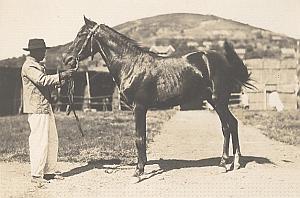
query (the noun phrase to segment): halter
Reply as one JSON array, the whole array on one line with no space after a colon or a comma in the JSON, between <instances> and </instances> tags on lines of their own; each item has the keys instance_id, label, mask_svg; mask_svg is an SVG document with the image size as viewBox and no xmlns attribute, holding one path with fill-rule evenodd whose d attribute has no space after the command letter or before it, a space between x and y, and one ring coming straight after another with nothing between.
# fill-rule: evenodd
<instances>
[{"instance_id":1,"label":"halter","mask_svg":"<svg viewBox=\"0 0 300 198\"><path fill-rule=\"evenodd\" d=\"M91 54L91 58L93 61L93 55L94 57L93 50L93 41L96 30L101 26L99 25L95 25L90 31L88 34L88 35L85 41L77 55L76 60L76 69L78 69L79 59L80 54L81 54L87 45L90 39L91 43L91 47L90 50Z\"/></svg>"}]
</instances>

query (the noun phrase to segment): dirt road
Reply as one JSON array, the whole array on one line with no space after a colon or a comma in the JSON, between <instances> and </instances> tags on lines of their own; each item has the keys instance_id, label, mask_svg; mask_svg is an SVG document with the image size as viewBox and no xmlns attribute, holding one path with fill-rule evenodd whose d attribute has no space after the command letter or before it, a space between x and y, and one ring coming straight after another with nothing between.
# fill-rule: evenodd
<instances>
[{"instance_id":1,"label":"dirt road","mask_svg":"<svg viewBox=\"0 0 300 198\"><path fill-rule=\"evenodd\" d=\"M111 163L102 161L86 164L58 163L66 177L64 181L53 181L44 189L39 189L30 184L29 164L11 163L0 163L0 170L1 184L0 197L75 197L273 197L300 197L300 148L280 143L269 139L256 129L248 126L240 125L240 139L242 154L242 168L236 171L230 171L223 174L218 167L221 153L223 139L219 121L216 114L208 111L188 111L184 112L177 112L175 116L165 124L161 134L155 137L148 150L148 164L145 169L146 173L139 182L131 176L135 167L106 165Z\"/></svg>"}]
</instances>

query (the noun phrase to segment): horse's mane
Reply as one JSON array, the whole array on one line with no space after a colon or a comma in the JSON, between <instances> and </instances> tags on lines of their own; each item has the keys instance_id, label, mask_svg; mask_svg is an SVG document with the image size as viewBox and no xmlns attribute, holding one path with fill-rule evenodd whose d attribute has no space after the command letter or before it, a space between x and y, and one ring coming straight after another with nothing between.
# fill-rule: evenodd
<instances>
[{"instance_id":1,"label":"horse's mane","mask_svg":"<svg viewBox=\"0 0 300 198\"><path fill-rule=\"evenodd\" d=\"M113 36L118 38L121 41L127 45L127 47L128 47L136 51L150 54L151 55L157 55L154 53L149 51L148 47L142 46L143 45L139 42L132 39L128 37L123 34L122 34L110 27L104 24L101 24L100 27L108 33Z\"/></svg>"}]
</instances>

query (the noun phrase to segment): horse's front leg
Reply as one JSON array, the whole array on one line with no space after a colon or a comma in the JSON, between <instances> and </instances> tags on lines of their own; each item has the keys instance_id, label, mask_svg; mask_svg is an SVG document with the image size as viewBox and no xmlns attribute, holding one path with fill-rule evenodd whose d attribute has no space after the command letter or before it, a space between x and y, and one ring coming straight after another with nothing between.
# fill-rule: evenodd
<instances>
[{"instance_id":1,"label":"horse's front leg","mask_svg":"<svg viewBox=\"0 0 300 198\"><path fill-rule=\"evenodd\" d=\"M138 161L135 172L134 176L138 177L144 173L144 165L145 167L147 161L146 150L146 117L147 109L144 105L138 104L137 103L134 110L135 122L135 128L136 126L135 133L135 142L137 150L138 156Z\"/></svg>"}]
</instances>

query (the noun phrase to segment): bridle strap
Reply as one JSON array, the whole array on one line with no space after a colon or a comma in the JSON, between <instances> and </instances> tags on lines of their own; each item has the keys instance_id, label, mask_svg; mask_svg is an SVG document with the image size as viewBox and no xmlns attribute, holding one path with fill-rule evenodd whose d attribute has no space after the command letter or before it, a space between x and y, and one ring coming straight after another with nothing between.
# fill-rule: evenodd
<instances>
[{"instance_id":1,"label":"bridle strap","mask_svg":"<svg viewBox=\"0 0 300 198\"><path fill-rule=\"evenodd\" d=\"M101 55L104 61L108 66L109 64L109 62L104 51L102 46L100 42L98 41L100 40L94 39L96 42L98 46L100 51L99 52Z\"/></svg>"},{"instance_id":2,"label":"bridle strap","mask_svg":"<svg viewBox=\"0 0 300 198\"><path fill-rule=\"evenodd\" d=\"M90 39L91 41L91 48L90 50L92 59L93 61L93 43L92 45L93 41L92 43L94 36L94 35L96 31L100 26L101 25L95 25L90 31L86 39L79 52L78 53L77 58L75 59L80 59L78 58L83 51L87 45L89 41Z\"/></svg>"}]
</instances>

